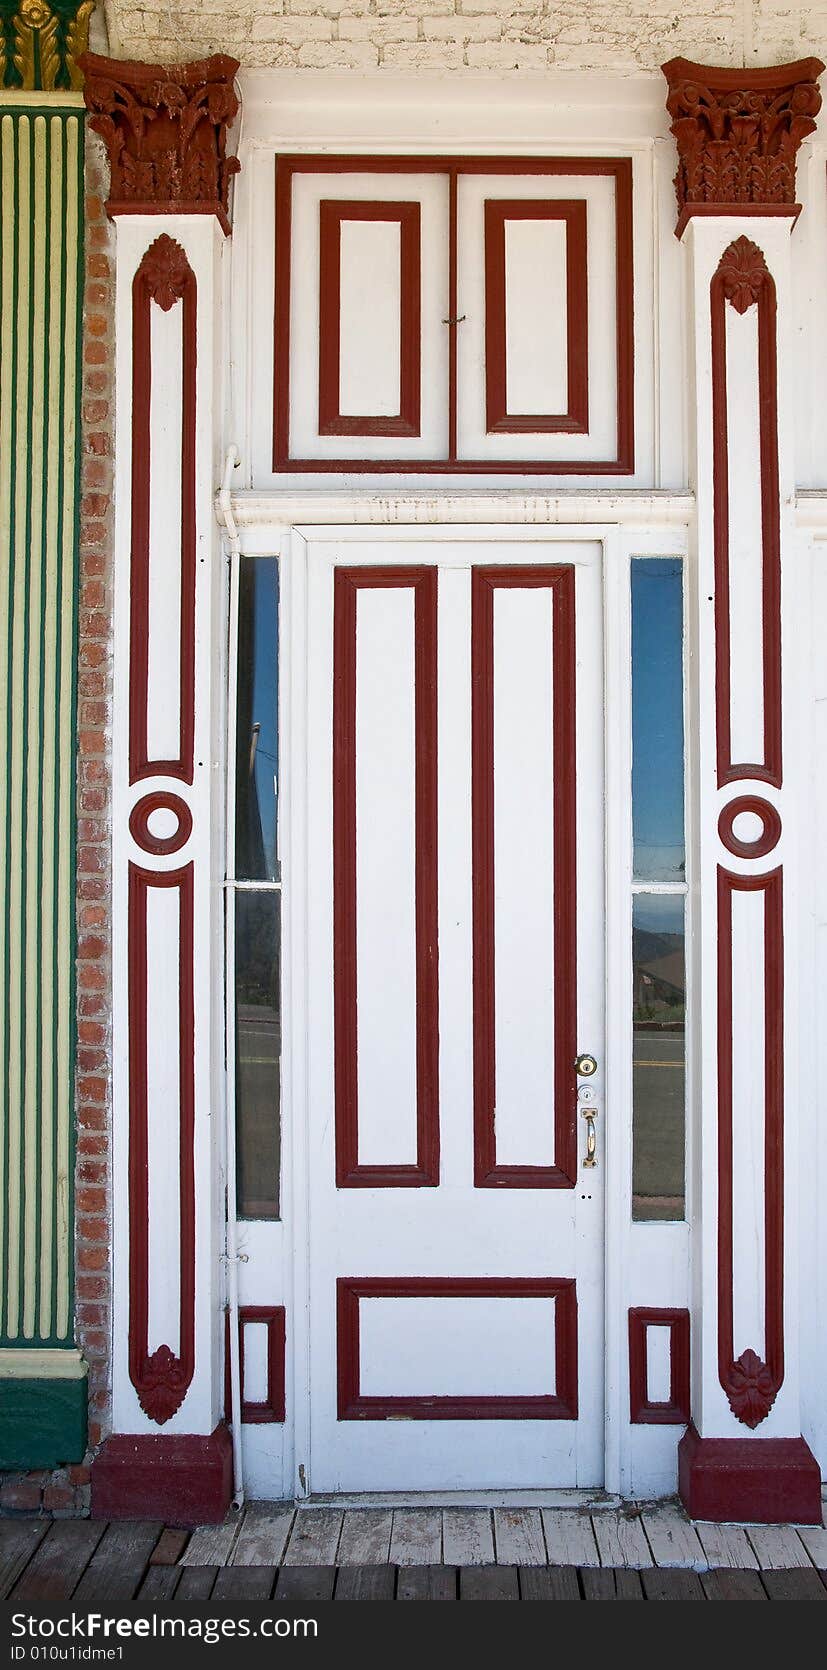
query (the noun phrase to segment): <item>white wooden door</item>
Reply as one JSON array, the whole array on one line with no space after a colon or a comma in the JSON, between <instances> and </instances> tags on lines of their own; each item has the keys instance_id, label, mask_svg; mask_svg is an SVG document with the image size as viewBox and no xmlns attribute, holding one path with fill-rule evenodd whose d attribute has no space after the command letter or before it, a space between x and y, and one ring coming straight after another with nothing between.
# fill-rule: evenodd
<instances>
[{"instance_id":1,"label":"white wooden door","mask_svg":"<svg viewBox=\"0 0 827 1670\"><path fill-rule=\"evenodd\" d=\"M600 552L598 545L430 529L381 537L305 529L308 582L308 1035L309 1487L314 1492L597 1485L603 1481L603 831ZM598 1166L584 1169L587 1124L578 1114L578 1082L597 1109ZM598 1075L579 1082L573 1064L578 1050L597 1057Z\"/></svg>"}]
</instances>

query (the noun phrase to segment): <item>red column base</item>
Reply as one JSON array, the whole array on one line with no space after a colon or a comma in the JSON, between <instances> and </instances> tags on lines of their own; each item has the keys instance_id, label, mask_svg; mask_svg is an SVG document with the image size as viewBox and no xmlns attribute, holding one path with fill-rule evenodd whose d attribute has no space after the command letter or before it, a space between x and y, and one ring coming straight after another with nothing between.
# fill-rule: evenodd
<instances>
[{"instance_id":1,"label":"red column base","mask_svg":"<svg viewBox=\"0 0 827 1670\"><path fill-rule=\"evenodd\" d=\"M803 1437L783 1439L702 1439L691 1423L679 1445L679 1495L691 1518L712 1521L740 1521L766 1523L822 1524L820 1467Z\"/></svg>"},{"instance_id":2,"label":"red column base","mask_svg":"<svg viewBox=\"0 0 827 1670\"><path fill-rule=\"evenodd\" d=\"M228 1428L222 1422L211 1435L114 1435L106 1441L91 1468L91 1514L93 1518L119 1519L158 1519L175 1526L222 1522L230 1504L233 1490L232 1445Z\"/></svg>"}]
</instances>

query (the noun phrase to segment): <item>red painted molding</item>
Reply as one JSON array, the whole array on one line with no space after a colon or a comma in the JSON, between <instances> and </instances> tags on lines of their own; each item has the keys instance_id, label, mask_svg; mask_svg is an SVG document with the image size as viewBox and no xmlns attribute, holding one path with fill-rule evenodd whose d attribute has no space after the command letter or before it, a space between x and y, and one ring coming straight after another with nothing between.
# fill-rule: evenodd
<instances>
[{"instance_id":1,"label":"red painted molding","mask_svg":"<svg viewBox=\"0 0 827 1670\"><path fill-rule=\"evenodd\" d=\"M194 900L192 863L178 870L149 872L130 863L128 879L129 1138L128 1181L129 1209L129 1373L141 1406L150 1419L162 1425L179 1410L195 1370L195 1180L194 1157L195 1066L193 963L194 947ZM179 896L179 1090L177 1110L169 1109L170 1117L177 1117L179 1136L179 1343L177 1356L165 1342L150 1353L148 1336L150 1272L147 991L148 987L147 896L152 888L176 889Z\"/></svg>"},{"instance_id":2,"label":"red painted molding","mask_svg":"<svg viewBox=\"0 0 827 1670\"><path fill-rule=\"evenodd\" d=\"M776 289L761 251L745 237L739 237L724 253L709 286L711 311L716 684L717 773L719 787L748 777L782 787L780 502L777 423ZM762 623L764 758L758 762L733 761L731 743L731 614L729 562L729 516L726 307L729 303L741 314L758 304L758 377L762 544Z\"/></svg>"},{"instance_id":3,"label":"red painted molding","mask_svg":"<svg viewBox=\"0 0 827 1670\"><path fill-rule=\"evenodd\" d=\"M797 151L802 140L814 131L822 98L816 81L826 66L815 57L768 68L718 68L675 57L661 67L669 86L667 105L680 158L675 183L679 215L678 236L693 212L742 215L745 209L763 213L789 212L795 208L795 175Z\"/></svg>"},{"instance_id":4,"label":"red painted molding","mask_svg":"<svg viewBox=\"0 0 827 1670\"><path fill-rule=\"evenodd\" d=\"M165 790L159 790L142 797L134 806L129 818L129 828L135 842L149 854L158 855L168 855L180 851L186 844L192 832L193 822L191 810L181 797ZM149 819L156 810L168 810L177 820L177 828L171 835L164 837L153 836L149 828Z\"/></svg>"},{"instance_id":5,"label":"red painted molding","mask_svg":"<svg viewBox=\"0 0 827 1670\"><path fill-rule=\"evenodd\" d=\"M164 775L193 783L194 724L196 527L195 514L196 391L196 278L182 247L164 233L149 246L136 272L132 288L132 423L129 736L130 784L149 776ZM167 311L180 300L182 304L182 404L180 542L180 744L178 756L169 760L150 757L148 744L149 610L149 540L151 493L151 302Z\"/></svg>"},{"instance_id":6,"label":"red painted molding","mask_svg":"<svg viewBox=\"0 0 827 1670\"><path fill-rule=\"evenodd\" d=\"M470 1278L464 1277L354 1278L337 1279L337 1363L339 1420L445 1419L460 1420L576 1420L578 1411L577 1326L576 1284L572 1278ZM359 1304L362 1299L420 1297L474 1298L483 1296L555 1298L554 1344L555 1392L538 1395L436 1396L410 1395L366 1396L360 1391L360 1329Z\"/></svg>"},{"instance_id":7,"label":"red painted molding","mask_svg":"<svg viewBox=\"0 0 827 1670\"><path fill-rule=\"evenodd\" d=\"M326 200L319 204L320 257L319 304L319 435L414 436L420 435L421 295L421 259L420 206L418 202L349 202ZM398 222L400 229L400 412L394 416L342 415L340 411L341 281L341 227L343 221Z\"/></svg>"},{"instance_id":8,"label":"red painted molding","mask_svg":"<svg viewBox=\"0 0 827 1670\"><path fill-rule=\"evenodd\" d=\"M439 1130L437 748L437 569L432 567L336 568L334 580L333 857L334 891L334 978L336 1169L337 1187L402 1187L439 1185ZM356 860L356 625L358 590L380 588L409 589L415 595L415 766L417 1158L416 1164L360 1164L358 1157Z\"/></svg>"},{"instance_id":9,"label":"red painted molding","mask_svg":"<svg viewBox=\"0 0 827 1670\"><path fill-rule=\"evenodd\" d=\"M781 868L760 877L737 875L718 867L718 1376L736 1418L752 1429L767 1417L784 1379L784 987L783 884ZM732 896L738 891L764 894L764 1242L764 1305L766 1362L751 1348L734 1361L733 1324L733 1098L735 1091L733 1068L733 1037Z\"/></svg>"},{"instance_id":10,"label":"red painted molding","mask_svg":"<svg viewBox=\"0 0 827 1670\"><path fill-rule=\"evenodd\" d=\"M822 1524L820 1467L803 1437L780 1439L733 1439L701 1438L691 1424L678 1446L679 1495L691 1519L722 1522Z\"/></svg>"},{"instance_id":11,"label":"red painted molding","mask_svg":"<svg viewBox=\"0 0 827 1670\"><path fill-rule=\"evenodd\" d=\"M581 158L409 156L314 156L277 157L276 168L276 248L275 255L273 472L442 473L596 476L632 475L635 468L634 311L632 195L632 159L596 157ZM446 326L449 331L448 408L448 457L432 459L309 459L290 455L290 306L293 178L301 173L414 174L442 175L447 178L449 201L449 291ZM615 183L615 266L617 410L616 456L610 459L468 460L457 455L457 382L458 276L457 243L458 180L473 174L607 177Z\"/></svg>"},{"instance_id":12,"label":"red painted molding","mask_svg":"<svg viewBox=\"0 0 827 1670\"><path fill-rule=\"evenodd\" d=\"M743 795L737 797L724 806L719 816L718 825L719 836L723 845L734 855L747 859L756 859L767 856L775 847L779 841L782 829L781 818L776 808L762 797L754 795ZM734 834L734 823L738 816L745 813L754 814L762 821L762 833L753 840L742 840Z\"/></svg>"},{"instance_id":13,"label":"red painted molding","mask_svg":"<svg viewBox=\"0 0 827 1670\"><path fill-rule=\"evenodd\" d=\"M629 1310L628 1326L629 1330L630 1416L631 1424L686 1424L690 1417L690 1317L687 1309L634 1308ZM648 1326L667 1326L670 1331L670 1396L667 1402L651 1402L648 1393Z\"/></svg>"},{"instance_id":14,"label":"red painted molding","mask_svg":"<svg viewBox=\"0 0 827 1670\"><path fill-rule=\"evenodd\" d=\"M109 58L86 52L77 60L85 76L84 94L92 128L104 139L109 157L111 180L108 214L215 214L224 231L229 234L228 206L230 181L241 165L236 157L226 157L227 131L239 109L234 83L240 62L223 54L187 64L157 65Z\"/></svg>"},{"instance_id":15,"label":"red painted molding","mask_svg":"<svg viewBox=\"0 0 827 1670\"><path fill-rule=\"evenodd\" d=\"M91 1515L93 1519L151 1519L182 1527L223 1522L230 1505L233 1490L232 1445L226 1426L220 1423L210 1435L110 1435L91 1465Z\"/></svg>"},{"instance_id":16,"label":"red painted molding","mask_svg":"<svg viewBox=\"0 0 827 1670\"><path fill-rule=\"evenodd\" d=\"M585 200L569 201L495 200L485 202L485 335L486 427L488 432L521 433L588 433L588 324L587 221ZM507 397L507 311L505 241L505 223L517 220L562 221L566 230L566 316L568 389L566 412L556 414L519 414L509 411Z\"/></svg>"},{"instance_id":17,"label":"red painted molding","mask_svg":"<svg viewBox=\"0 0 827 1670\"><path fill-rule=\"evenodd\" d=\"M239 1306L239 1368L241 1407L240 1417L242 1424L278 1424L284 1422L286 1410L285 1385L285 1363L286 1341L285 1308L281 1306ZM267 1330L267 1392L263 1403L245 1399L245 1327L246 1323L264 1323ZM230 1354L229 1312L225 1312L225 1419L231 1423Z\"/></svg>"},{"instance_id":18,"label":"red painted molding","mask_svg":"<svg viewBox=\"0 0 827 1670\"><path fill-rule=\"evenodd\" d=\"M473 567L472 572L472 853L473 881L474 1180L477 1187L571 1188L577 1180L576 1081L574 1062L577 1051L576 806L576 669L574 568L570 566L532 567ZM503 1165L497 1164L494 1113L496 1102L495 1007L494 698L494 592L504 588L544 589L552 592L552 622L554 802L553 868L555 881L554 974L554 1165Z\"/></svg>"}]
</instances>

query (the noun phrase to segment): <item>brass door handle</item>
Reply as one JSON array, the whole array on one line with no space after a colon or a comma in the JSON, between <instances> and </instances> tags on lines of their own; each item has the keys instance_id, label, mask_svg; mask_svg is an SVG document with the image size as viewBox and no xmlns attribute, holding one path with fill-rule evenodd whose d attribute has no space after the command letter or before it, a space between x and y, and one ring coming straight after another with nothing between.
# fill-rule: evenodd
<instances>
[{"instance_id":1,"label":"brass door handle","mask_svg":"<svg viewBox=\"0 0 827 1670\"><path fill-rule=\"evenodd\" d=\"M595 1120L597 1116L597 1109L593 1107L581 1107L581 1115L586 1121L586 1152L583 1162L584 1169L592 1169L597 1166L596 1147L596 1137Z\"/></svg>"}]
</instances>

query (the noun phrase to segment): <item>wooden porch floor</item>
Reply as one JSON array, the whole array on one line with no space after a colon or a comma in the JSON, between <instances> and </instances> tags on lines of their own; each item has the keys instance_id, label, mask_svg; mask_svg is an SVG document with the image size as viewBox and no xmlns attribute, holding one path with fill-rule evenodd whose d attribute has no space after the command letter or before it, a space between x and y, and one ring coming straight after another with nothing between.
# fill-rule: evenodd
<instances>
[{"instance_id":1,"label":"wooden porch floor","mask_svg":"<svg viewBox=\"0 0 827 1670\"><path fill-rule=\"evenodd\" d=\"M310 1603L330 1600L531 1599L827 1599L827 1529L693 1524L671 1503L628 1508L346 1508L251 1503L234 1520L188 1533L164 1527L161 1523L31 1519L0 1520L0 1599L16 1607L61 1604L103 1606L131 1601L179 1609L208 1600L236 1607L269 1601Z\"/></svg>"}]
</instances>

